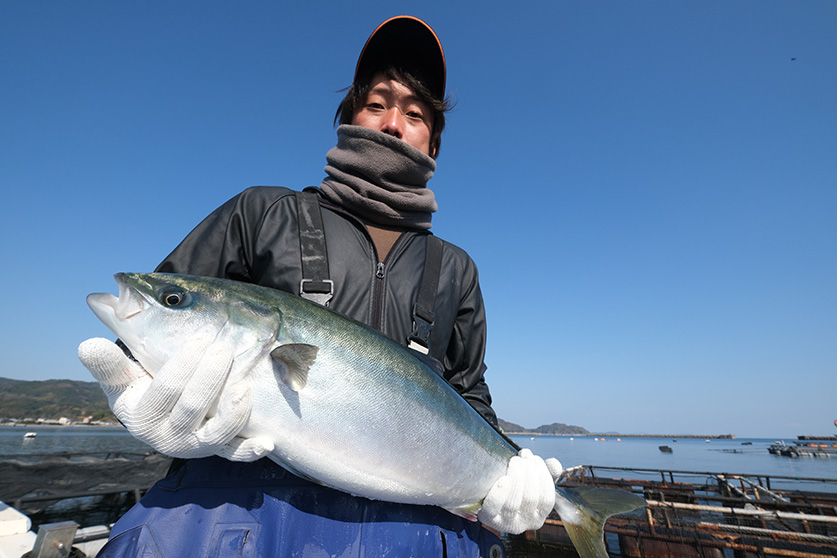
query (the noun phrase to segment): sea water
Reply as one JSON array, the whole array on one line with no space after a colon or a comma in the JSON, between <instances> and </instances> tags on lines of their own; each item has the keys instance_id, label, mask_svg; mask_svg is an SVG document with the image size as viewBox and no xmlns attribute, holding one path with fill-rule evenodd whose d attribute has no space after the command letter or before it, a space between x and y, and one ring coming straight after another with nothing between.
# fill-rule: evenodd
<instances>
[{"instance_id":1,"label":"sea water","mask_svg":"<svg viewBox=\"0 0 837 558\"><path fill-rule=\"evenodd\" d=\"M124 428L84 427L64 427L0 426L0 459L34 459L43 456L67 453L73 454L80 453L147 453L152 451L150 447L132 437ZM36 437L24 437L29 432L35 433Z\"/></svg>"},{"instance_id":2,"label":"sea water","mask_svg":"<svg viewBox=\"0 0 837 558\"><path fill-rule=\"evenodd\" d=\"M543 457L557 457L565 468L580 465L588 465L603 469L600 476L637 478L617 469L605 472L605 468L619 468L722 473L755 476L760 475L800 478L837 479L837 455L816 458L788 457L770 454L767 448L778 439L742 439L644 438L620 437L616 435L607 437L569 436L511 436L513 441ZM148 453L152 448L132 437L122 428L74 427L0 427L0 459L61 453ZM664 453L658 448L663 445L672 449L671 453ZM24 438L25 432L36 432L35 438ZM790 446L794 440L784 439Z\"/></svg>"},{"instance_id":3,"label":"sea water","mask_svg":"<svg viewBox=\"0 0 837 558\"><path fill-rule=\"evenodd\" d=\"M558 458L565 468L580 465L594 466L596 476L619 478L635 478L649 480L662 480L657 472L624 471L620 468L696 472L698 477L711 473L749 476L792 477L790 481L771 480L771 487L833 492L837 492L837 453L827 457L786 457L769 453L767 448L779 439L740 438L736 439L652 438L621 437L614 435L605 437L535 436L511 436L512 440L520 446L531 449L537 456ZM831 483L795 480L800 478L833 479ZM662 452L659 446L669 446L671 453ZM785 444L792 445L794 440L784 439Z\"/></svg>"},{"instance_id":4,"label":"sea water","mask_svg":"<svg viewBox=\"0 0 837 558\"><path fill-rule=\"evenodd\" d=\"M38 491L26 493L34 488L33 482L40 477L44 486L59 492L77 484L83 492L88 484L78 478L88 469L90 485L114 479L114 470L123 470L129 486L137 477L147 478L143 483L153 484L153 476L148 480L148 475L163 475L167 466L165 460L158 460L150 464L141 457L154 452L151 448L135 439L123 428L30 426L0 427L0 500L5 499L8 504L22 496L39 496ZM82 493L75 490L76 496L57 501L29 500L19 508L29 516L35 531L40 524L71 520L85 526L112 523L124 514L134 502L127 494L77 496ZM103 477L97 477L98 468L108 456L124 458L118 461L111 461L108 474ZM25 437L26 433L34 433L35 437Z\"/></svg>"}]
</instances>

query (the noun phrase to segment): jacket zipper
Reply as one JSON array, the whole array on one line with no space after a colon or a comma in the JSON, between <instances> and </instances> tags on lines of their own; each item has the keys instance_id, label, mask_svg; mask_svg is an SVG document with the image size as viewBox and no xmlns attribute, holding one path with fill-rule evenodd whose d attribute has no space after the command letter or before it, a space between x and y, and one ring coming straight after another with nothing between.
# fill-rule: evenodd
<instances>
[{"instance_id":1,"label":"jacket zipper","mask_svg":"<svg viewBox=\"0 0 837 558\"><path fill-rule=\"evenodd\" d=\"M370 234L363 223L358 218L336 206L327 206L332 210L341 214L357 223L360 229L364 231L371 248L373 260L377 262L375 265L374 276L372 280L372 312L368 325L380 333L383 329L384 313L384 304L385 282L387 269L386 264L392 257L404 240L406 233L401 234L390 249L388 254L384 261L379 261L379 256L373 240Z\"/></svg>"},{"instance_id":2,"label":"jacket zipper","mask_svg":"<svg viewBox=\"0 0 837 558\"><path fill-rule=\"evenodd\" d=\"M383 325L385 310L384 306L387 269L387 264L396 253L399 246L406 235L403 232L398 238L390 249L384 261L377 261L372 286L372 315L369 325L374 329L380 332L383 331ZM378 254L373 242L372 244L375 260L378 260Z\"/></svg>"},{"instance_id":3,"label":"jacket zipper","mask_svg":"<svg viewBox=\"0 0 837 558\"><path fill-rule=\"evenodd\" d=\"M372 314L370 324L376 331L382 331L383 319L384 293L386 271L386 267L384 263L379 261L376 266L372 289Z\"/></svg>"}]
</instances>

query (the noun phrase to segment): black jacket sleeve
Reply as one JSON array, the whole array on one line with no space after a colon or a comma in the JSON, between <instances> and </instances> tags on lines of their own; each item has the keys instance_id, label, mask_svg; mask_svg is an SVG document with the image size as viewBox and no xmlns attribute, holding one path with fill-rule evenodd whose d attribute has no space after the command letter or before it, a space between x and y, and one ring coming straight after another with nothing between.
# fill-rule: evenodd
<instances>
[{"instance_id":1,"label":"black jacket sleeve","mask_svg":"<svg viewBox=\"0 0 837 558\"><path fill-rule=\"evenodd\" d=\"M270 207L292 192L283 188L254 187L246 190L229 200L203 220L175 249L157 268L157 272L177 273L224 278L246 282L256 282L253 273L257 236Z\"/></svg>"},{"instance_id":2,"label":"black jacket sleeve","mask_svg":"<svg viewBox=\"0 0 837 558\"><path fill-rule=\"evenodd\" d=\"M486 320L483 300L479 284L477 268L471 259L463 253L466 267L462 276L462 288L458 311L445 357L446 376L450 384L482 415L493 425L497 427L497 418L491 406L492 400L485 378L486 367L484 361L486 342Z\"/></svg>"}]
</instances>

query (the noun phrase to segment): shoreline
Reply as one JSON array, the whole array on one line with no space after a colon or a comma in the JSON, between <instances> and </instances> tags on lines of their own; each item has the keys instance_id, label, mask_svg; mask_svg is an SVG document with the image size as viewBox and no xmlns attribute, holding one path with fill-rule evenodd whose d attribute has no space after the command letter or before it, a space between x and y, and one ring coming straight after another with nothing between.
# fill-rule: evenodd
<instances>
[{"instance_id":1,"label":"shoreline","mask_svg":"<svg viewBox=\"0 0 837 558\"><path fill-rule=\"evenodd\" d=\"M0 428L30 428L34 429L41 428L58 428L62 429L71 428L85 428L111 429L126 430L123 426L118 423L110 424L85 424L77 423L64 425L60 424L27 423L26 423L0 423Z\"/></svg>"},{"instance_id":2,"label":"shoreline","mask_svg":"<svg viewBox=\"0 0 837 558\"><path fill-rule=\"evenodd\" d=\"M527 432L503 432L508 436L547 436L570 437L605 438L666 438L670 439L674 438L687 439L736 439L736 435L730 434L716 435L704 435L682 434L675 435L669 434L635 434L613 433L594 433L572 434L557 434L533 432Z\"/></svg>"},{"instance_id":3,"label":"shoreline","mask_svg":"<svg viewBox=\"0 0 837 558\"><path fill-rule=\"evenodd\" d=\"M594 433L562 434L520 431L512 431L502 433L507 436L555 437L602 438L600 439L616 438L700 439L715 440L738 440L737 434L718 434L706 435L684 434L637 434L615 433ZM76 423L64 425L60 424L26 423L13 423L5 422L0 424L0 428L31 429L51 428L58 429L95 429L128 431L120 423L105 424L88 424ZM778 437L782 439L809 440L837 440L837 436L831 435L797 435L792 437ZM773 439L777 437L761 438L755 437L759 439Z\"/></svg>"}]
</instances>

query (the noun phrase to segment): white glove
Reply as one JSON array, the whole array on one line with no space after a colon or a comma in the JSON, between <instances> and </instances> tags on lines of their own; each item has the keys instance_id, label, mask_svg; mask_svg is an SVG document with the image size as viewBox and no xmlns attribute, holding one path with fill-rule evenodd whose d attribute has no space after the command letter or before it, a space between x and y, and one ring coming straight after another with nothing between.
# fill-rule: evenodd
<instances>
[{"instance_id":1,"label":"white glove","mask_svg":"<svg viewBox=\"0 0 837 558\"><path fill-rule=\"evenodd\" d=\"M229 345L201 336L195 336L187 341L179 351L153 377L112 342L101 338L88 339L79 346L79 358L97 380L108 398L110 408L131 434L161 453L174 457L193 458L217 455L235 461L254 461L273 450L273 442L265 438L242 438L236 436L248 420L251 408L251 395L247 376L225 387L233 361L233 351ZM214 410L214 416L207 415Z\"/></svg>"},{"instance_id":2,"label":"white glove","mask_svg":"<svg viewBox=\"0 0 837 558\"><path fill-rule=\"evenodd\" d=\"M555 504L555 482L562 471L561 464L557 459L551 458L545 461L527 449L522 449L519 454L510 459L506 475L497 480L489 491L478 514L478 519L487 526L499 531L514 534L519 534L529 530L539 529L544 523Z\"/></svg>"}]
</instances>

